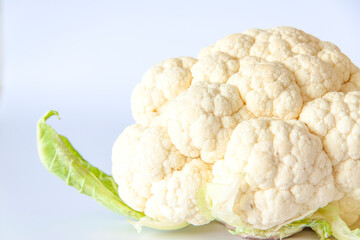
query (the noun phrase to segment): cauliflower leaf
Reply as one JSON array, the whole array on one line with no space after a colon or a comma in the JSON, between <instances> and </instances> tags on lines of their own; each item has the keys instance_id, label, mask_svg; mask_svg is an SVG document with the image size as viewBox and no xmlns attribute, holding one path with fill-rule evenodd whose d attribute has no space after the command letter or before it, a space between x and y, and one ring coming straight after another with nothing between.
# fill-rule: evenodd
<instances>
[{"instance_id":1,"label":"cauliflower leaf","mask_svg":"<svg viewBox=\"0 0 360 240\"><path fill-rule=\"evenodd\" d=\"M47 170L66 182L66 184L75 188L81 193L89 196L96 200L100 204L113 211L124 216L139 220L145 216L143 213L135 211L126 205L119 196L117 192L117 185L112 177L93 166L83 159L81 155L76 151L67 138L59 134L50 126L46 122L47 119L55 115L59 118L59 115L57 111L52 110L47 113L38 121L37 128L37 134L38 150L41 161Z\"/></svg>"},{"instance_id":2,"label":"cauliflower leaf","mask_svg":"<svg viewBox=\"0 0 360 240\"><path fill-rule=\"evenodd\" d=\"M331 233L332 231L332 236L336 237L337 239L346 240L355 240L360 239L360 229L351 230L347 225L340 217L340 212L338 207L334 205L330 204L325 207L318 210L315 214L310 217L314 220L319 219L323 219L330 225ZM313 228L315 231L317 230Z\"/></svg>"}]
</instances>

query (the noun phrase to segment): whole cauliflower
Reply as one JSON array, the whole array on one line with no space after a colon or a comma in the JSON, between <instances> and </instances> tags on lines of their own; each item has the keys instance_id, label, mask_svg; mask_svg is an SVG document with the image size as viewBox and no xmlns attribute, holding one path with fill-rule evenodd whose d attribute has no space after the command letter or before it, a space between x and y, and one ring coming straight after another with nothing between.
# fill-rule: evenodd
<instances>
[{"instance_id":1,"label":"whole cauliflower","mask_svg":"<svg viewBox=\"0 0 360 240\"><path fill-rule=\"evenodd\" d=\"M290 27L278 27L266 30L252 29L226 37L200 51L198 58L184 57L168 59L149 69L134 90L131 99L132 112L136 123L126 128L116 141L112 152L113 174L115 185L125 210L121 209L121 213L141 220L136 224L166 229L182 228L188 224L201 225L215 219L226 224L230 231L241 236L268 239L282 238L293 234L308 226L314 229L322 239L334 236L339 239L360 239L360 230L350 231L342 221L353 227L360 227L360 69L332 43L323 41L300 30ZM110 208L102 199L98 201Z\"/></svg>"},{"instance_id":2,"label":"whole cauliflower","mask_svg":"<svg viewBox=\"0 0 360 240\"><path fill-rule=\"evenodd\" d=\"M198 60L184 57L166 60L155 66L146 73L142 82L135 89L132 96L132 109L135 120L145 128L160 126L168 133L166 137L182 155L191 158L197 158L213 171L214 177L208 177L212 183L231 184L245 174L238 191L239 198L234 207L245 223L258 229L269 229L322 207L344 195L348 196L360 186L360 113L359 70L334 44L322 41L300 30L289 27L280 27L266 30L252 29L242 34L233 34L202 50ZM127 183L127 193L122 187L120 196L131 196L130 191L141 192L147 181L125 181L128 177L116 177L121 165L128 171L134 167L129 161L140 167L141 163L136 163L136 157L128 156L127 152L135 152L119 139L114 145L113 156L113 171L116 181L122 186ZM135 209L141 211L136 205L136 199L129 199L126 203ZM146 175L150 168L138 170L138 174ZM150 153L145 161L151 162L155 153ZM360 215L360 211L355 213L357 218L351 217L355 222ZM159 220L163 217L145 214ZM192 206L185 211L193 212ZM152 184L146 188L150 193ZM195 199L195 193L188 199ZM173 175L170 171L165 177ZM157 183L155 178L151 184ZM342 91L349 92L346 96ZM165 184L163 191L167 191ZM158 167L163 168L159 162Z\"/></svg>"}]
</instances>

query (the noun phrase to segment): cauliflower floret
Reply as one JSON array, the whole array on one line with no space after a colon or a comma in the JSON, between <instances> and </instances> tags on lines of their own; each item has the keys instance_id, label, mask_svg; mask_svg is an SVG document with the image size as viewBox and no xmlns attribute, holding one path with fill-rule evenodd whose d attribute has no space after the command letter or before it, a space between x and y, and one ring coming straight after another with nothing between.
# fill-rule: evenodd
<instances>
[{"instance_id":1,"label":"cauliflower floret","mask_svg":"<svg viewBox=\"0 0 360 240\"><path fill-rule=\"evenodd\" d=\"M316 136L310 133L304 124L296 120L278 120L267 118L259 118L240 122L234 131L228 144L224 160L217 161L213 168L214 177L213 182L220 184L230 184L241 178L240 187L233 193L237 195L237 199L233 207L234 213L240 216L244 222L256 228L265 230L282 224L326 205L334 199L337 195L333 179L331 162L322 147L321 140Z\"/></svg>"},{"instance_id":2,"label":"cauliflower floret","mask_svg":"<svg viewBox=\"0 0 360 240\"><path fill-rule=\"evenodd\" d=\"M188 158L181 154L171 142L167 133L162 127L146 127L137 124L127 127L116 141L113 147L112 159L113 163L112 169L114 178L118 185L118 190L119 194L125 203L135 210L143 212L149 217L160 221L165 220L170 221L175 223L188 222L195 225L199 225L207 223L206 219L202 217L196 205L196 194L200 186L210 180L211 176L210 166L199 159L194 159Z\"/></svg>"},{"instance_id":3,"label":"cauliflower floret","mask_svg":"<svg viewBox=\"0 0 360 240\"><path fill-rule=\"evenodd\" d=\"M301 114L299 120L305 122L312 132L322 137L325 149L332 161L334 168L335 182L337 187L340 191L345 193L350 196L345 197L344 201L349 198L353 191L360 188L360 91L354 91L346 94L339 92L332 92L325 95L321 98L313 100L305 105ZM346 223L351 225L360 217L360 211L357 211L357 219L342 216L347 220L352 219ZM340 207L346 205L340 203ZM356 209L354 207L353 216Z\"/></svg>"},{"instance_id":4,"label":"cauliflower floret","mask_svg":"<svg viewBox=\"0 0 360 240\"><path fill-rule=\"evenodd\" d=\"M238 73L233 75L227 82L237 87L243 100L249 111L257 117L276 117L286 119L296 118L300 112L302 107L302 97L298 85L296 84L294 75L282 64L278 62L268 62L260 58L252 57L245 57L240 60L240 69Z\"/></svg>"},{"instance_id":5,"label":"cauliflower floret","mask_svg":"<svg viewBox=\"0 0 360 240\"><path fill-rule=\"evenodd\" d=\"M245 34L237 33L229 36L218 41L217 43L202 50L199 55L199 59L200 59L204 56L209 55L215 52L221 52L226 53L236 58L239 58L244 57L249 55L250 49L252 46L254 42L254 38L251 36Z\"/></svg>"},{"instance_id":6,"label":"cauliflower floret","mask_svg":"<svg viewBox=\"0 0 360 240\"><path fill-rule=\"evenodd\" d=\"M169 220L172 222L186 221L194 225L201 225L208 222L199 212L198 208L196 206L196 199L199 188L206 182L210 181L211 177L211 166L198 159L193 159L187 163L181 171L174 171L173 174L160 181L154 182L151 189L152 195L146 203L145 214L159 220Z\"/></svg>"},{"instance_id":7,"label":"cauliflower floret","mask_svg":"<svg viewBox=\"0 0 360 240\"><path fill-rule=\"evenodd\" d=\"M336 91L340 90L343 79L338 77L334 69L330 65L323 61L319 58L314 56L298 55L293 57L288 58L285 64L295 75L296 81L300 87L303 97L304 101L311 100L320 97L326 93L330 91Z\"/></svg>"},{"instance_id":8,"label":"cauliflower floret","mask_svg":"<svg viewBox=\"0 0 360 240\"><path fill-rule=\"evenodd\" d=\"M217 52L213 54L204 56L204 57L199 59L198 63L195 63L191 69L193 76L193 81L207 81L213 83L226 83L230 76L237 72L239 69L239 60L228 55L224 53Z\"/></svg>"},{"instance_id":9,"label":"cauliflower floret","mask_svg":"<svg viewBox=\"0 0 360 240\"><path fill-rule=\"evenodd\" d=\"M238 90L234 87L228 84L223 84L202 82L198 82L193 85L185 92L180 95L169 105L168 122L168 132L171 140L179 151L183 154L190 157L199 157L206 162L211 163L223 157L227 143L233 130L239 121L250 116L246 113L246 109L241 110L243 103L240 98Z\"/></svg>"},{"instance_id":10,"label":"cauliflower floret","mask_svg":"<svg viewBox=\"0 0 360 240\"><path fill-rule=\"evenodd\" d=\"M321 50L317 53L317 56L323 61L331 65L331 66L334 70L338 76L336 78L343 79L345 83L350 77L350 75L354 66L349 58L343 54L337 46L330 42L325 41L321 41L323 42L320 42L320 46Z\"/></svg>"},{"instance_id":11,"label":"cauliflower floret","mask_svg":"<svg viewBox=\"0 0 360 240\"><path fill-rule=\"evenodd\" d=\"M135 88L132 94L131 100L132 114L137 123L149 126L151 121L158 116L160 108L169 100L174 98L190 86L192 80L192 76L190 69L197 60L190 57L182 57L180 58L172 58L159 63L148 70L143 77L142 83L138 84Z\"/></svg>"},{"instance_id":12,"label":"cauliflower floret","mask_svg":"<svg viewBox=\"0 0 360 240\"><path fill-rule=\"evenodd\" d=\"M299 118L299 120L305 123L309 127L310 131L322 137L325 150L332 160L333 164L335 167L348 160L360 160L360 92L354 91L346 94L339 92L332 92L327 94L321 98L311 101L304 106ZM354 185L347 190L351 191L354 188L360 187L360 182L359 185ZM346 186L342 186L341 190L345 190ZM345 169L349 167L341 167Z\"/></svg>"}]
</instances>

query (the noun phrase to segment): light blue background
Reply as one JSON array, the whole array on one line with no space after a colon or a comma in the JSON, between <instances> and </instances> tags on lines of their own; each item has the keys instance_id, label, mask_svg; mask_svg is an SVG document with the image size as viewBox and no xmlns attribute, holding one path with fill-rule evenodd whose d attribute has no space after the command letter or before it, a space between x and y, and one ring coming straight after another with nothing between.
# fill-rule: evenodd
<instances>
[{"instance_id":1,"label":"light blue background","mask_svg":"<svg viewBox=\"0 0 360 240\"><path fill-rule=\"evenodd\" d=\"M8 240L23 239L152 239L185 238L192 239L238 238L226 233L220 225L196 229L192 228L178 232L174 235L147 230L138 236L125 219L108 211L89 198L79 194L44 169L38 159L35 140L36 120L49 109L56 109L61 113L62 121L52 120L48 122L59 132L67 136L88 161L106 171L111 173L111 150L112 144L121 131L133 121L130 110L130 95L133 88L141 79L142 74L151 66L164 59L183 55L196 56L200 49L232 33L241 32L249 28L267 28L284 25L297 27L322 39L334 42L352 59L355 64L360 65L360 1L227 1L117 1L103 0L95 1L65 0L51 1L29 0L4 0L2 8L3 36L3 86L0 99L0 239Z\"/></svg>"}]
</instances>

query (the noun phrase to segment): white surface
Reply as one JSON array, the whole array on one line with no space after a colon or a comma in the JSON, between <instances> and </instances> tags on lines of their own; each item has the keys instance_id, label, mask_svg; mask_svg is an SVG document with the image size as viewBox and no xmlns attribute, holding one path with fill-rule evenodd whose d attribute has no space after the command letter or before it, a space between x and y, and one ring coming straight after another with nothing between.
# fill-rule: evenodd
<instances>
[{"instance_id":1,"label":"white surface","mask_svg":"<svg viewBox=\"0 0 360 240\"><path fill-rule=\"evenodd\" d=\"M192 227L173 233L169 233L147 230L138 235L125 219L108 211L86 196L81 195L47 172L42 166L37 155L35 137L36 120L49 109L57 109L63 117L61 121L53 120L49 121L57 130L67 136L86 159L107 172L111 170L110 154L113 141L124 128L133 122L130 111L130 92L148 67L166 58L184 55L196 56L200 49L229 34L243 31L251 27L266 28L281 25L295 26L315 35L321 39L335 42L355 63L360 66L360 1L352 1L192 1L188 0L178 1L75 1L5 0L3 4L3 22L4 64L3 89L0 104L0 239L12 240L33 239L170 239L239 239L225 232L221 225L215 224L199 228ZM305 233L304 239L312 239Z\"/></svg>"}]
</instances>

